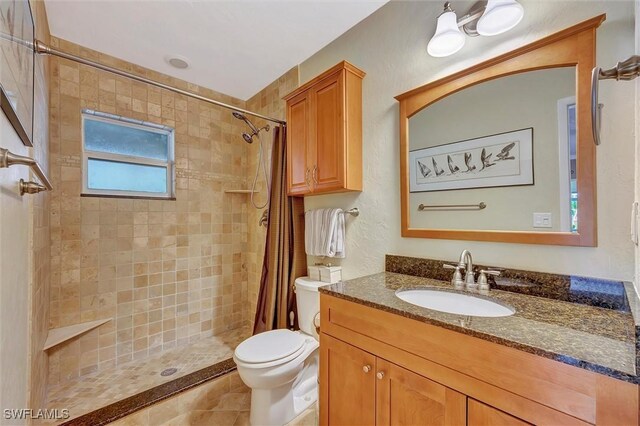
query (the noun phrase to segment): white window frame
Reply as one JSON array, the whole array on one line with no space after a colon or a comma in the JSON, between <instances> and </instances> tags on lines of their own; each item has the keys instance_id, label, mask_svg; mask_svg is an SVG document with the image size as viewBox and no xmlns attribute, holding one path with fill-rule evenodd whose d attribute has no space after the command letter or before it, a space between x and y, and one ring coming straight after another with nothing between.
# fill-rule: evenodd
<instances>
[{"instance_id":1,"label":"white window frame","mask_svg":"<svg viewBox=\"0 0 640 426\"><path fill-rule=\"evenodd\" d=\"M558 133L559 165L559 180L560 232L571 232L571 213L570 209L571 197L571 193L570 189L571 185L570 160L571 160L569 134L569 118L568 109L572 104L577 106L575 95L570 97L562 98L557 101Z\"/></svg>"},{"instance_id":2,"label":"white window frame","mask_svg":"<svg viewBox=\"0 0 640 426\"><path fill-rule=\"evenodd\" d=\"M83 109L81 114L82 152L82 178L83 184L82 195L133 198L144 198L175 199L175 169L174 152L175 130L170 127L153 123L87 109ZM110 153L98 151L87 150L85 146L85 120L101 121L112 124L139 129L168 136L168 157L167 161L143 157ZM88 186L88 159L102 160L139 165L166 167L167 173L167 187L165 193L136 191L91 189Z\"/></svg>"}]
</instances>

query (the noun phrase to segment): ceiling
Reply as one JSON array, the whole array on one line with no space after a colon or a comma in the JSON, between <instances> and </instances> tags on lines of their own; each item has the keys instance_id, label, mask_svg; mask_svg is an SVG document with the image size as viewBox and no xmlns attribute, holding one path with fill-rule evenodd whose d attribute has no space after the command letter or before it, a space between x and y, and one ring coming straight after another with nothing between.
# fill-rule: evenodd
<instances>
[{"instance_id":1,"label":"ceiling","mask_svg":"<svg viewBox=\"0 0 640 426\"><path fill-rule=\"evenodd\" d=\"M249 98L294 66L302 62L383 5L389 0L200 0L101 0L97 1L57 0L45 0L51 34L55 36L151 69L245 100ZM172 67L165 61L173 55L187 60L189 67L183 70Z\"/></svg>"}]
</instances>

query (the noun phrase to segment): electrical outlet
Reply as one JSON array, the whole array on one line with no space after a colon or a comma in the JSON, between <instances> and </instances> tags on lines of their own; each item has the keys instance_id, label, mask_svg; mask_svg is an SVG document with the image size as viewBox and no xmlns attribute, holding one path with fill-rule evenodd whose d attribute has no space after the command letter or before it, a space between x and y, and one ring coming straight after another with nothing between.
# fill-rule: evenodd
<instances>
[{"instance_id":1,"label":"electrical outlet","mask_svg":"<svg viewBox=\"0 0 640 426\"><path fill-rule=\"evenodd\" d=\"M533 227L536 228L552 228L552 214L550 213L533 213Z\"/></svg>"}]
</instances>

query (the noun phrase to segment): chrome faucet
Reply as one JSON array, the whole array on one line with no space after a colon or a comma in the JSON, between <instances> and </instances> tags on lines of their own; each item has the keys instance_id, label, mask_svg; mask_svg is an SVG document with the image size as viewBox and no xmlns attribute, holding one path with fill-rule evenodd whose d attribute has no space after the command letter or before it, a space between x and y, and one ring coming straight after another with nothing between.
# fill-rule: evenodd
<instances>
[{"instance_id":1,"label":"chrome faucet","mask_svg":"<svg viewBox=\"0 0 640 426\"><path fill-rule=\"evenodd\" d=\"M467 289L476 289L477 285L475 282L474 276L472 256L469 250L464 249L461 254L458 265L459 268L465 268L465 285Z\"/></svg>"},{"instance_id":2,"label":"chrome faucet","mask_svg":"<svg viewBox=\"0 0 640 426\"><path fill-rule=\"evenodd\" d=\"M464 249L461 254L457 265L443 264L444 269L455 269L451 282L454 287L459 290L467 289L468 290L478 290L482 292L490 291L490 286L487 277L488 275L495 276L499 276L501 272L489 269L481 270L477 284L475 281L472 256L469 250ZM465 271L465 276L463 281L461 271L463 268Z\"/></svg>"}]
</instances>

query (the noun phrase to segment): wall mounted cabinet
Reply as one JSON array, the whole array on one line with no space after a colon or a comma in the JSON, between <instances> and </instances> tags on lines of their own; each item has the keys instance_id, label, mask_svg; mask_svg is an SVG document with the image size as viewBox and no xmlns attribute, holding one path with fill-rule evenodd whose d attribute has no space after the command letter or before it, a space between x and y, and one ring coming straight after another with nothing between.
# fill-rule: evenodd
<instances>
[{"instance_id":1,"label":"wall mounted cabinet","mask_svg":"<svg viewBox=\"0 0 640 426\"><path fill-rule=\"evenodd\" d=\"M362 80L365 73L347 62L343 61L284 97L287 103L287 124L288 130L287 153L287 168L288 194L294 196L362 190Z\"/></svg>"}]
</instances>

